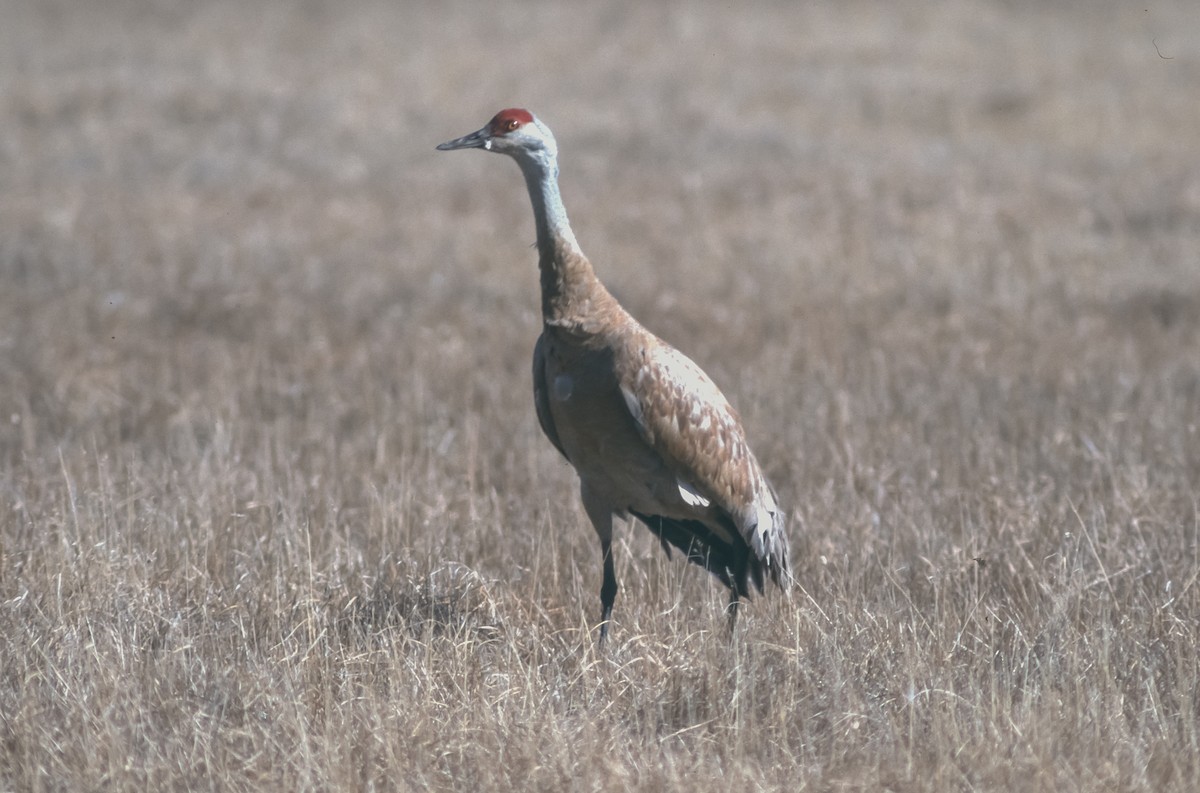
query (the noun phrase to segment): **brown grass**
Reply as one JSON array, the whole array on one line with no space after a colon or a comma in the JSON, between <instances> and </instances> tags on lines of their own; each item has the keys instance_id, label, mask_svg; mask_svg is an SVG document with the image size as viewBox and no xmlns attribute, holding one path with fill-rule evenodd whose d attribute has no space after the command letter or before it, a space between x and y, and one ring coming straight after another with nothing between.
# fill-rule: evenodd
<instances>
[{"instance_id":1,"label":"brown grass","mask_svg":"<svg viewBox=\"0 0 1200 793\"><path fill-rule=\"evenodd\" d=\"M15 2L0 3L0 749L0 790L468 790L1196 790L1200 785L1200 38L1196 3L759 4L631 4ZM554 127L564 151L564 192L582 244L631 311L706 367L741 409L758 452L791 512L797 593L751 605L732 645L723 639L722 592L701 572L664 559L644 530L622 531L614 642L603 656L593 647L600 558L576 499L574 475L536 430L526 366L538 323L530 212L516 168L498 158L432 151L508 104L529 105Z\"/></svg>"}]
</instances>

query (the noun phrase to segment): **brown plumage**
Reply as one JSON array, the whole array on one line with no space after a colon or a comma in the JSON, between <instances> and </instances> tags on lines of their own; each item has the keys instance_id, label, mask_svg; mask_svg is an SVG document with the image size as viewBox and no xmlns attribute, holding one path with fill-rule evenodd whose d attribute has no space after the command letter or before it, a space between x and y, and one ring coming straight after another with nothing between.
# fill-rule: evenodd
<instances>
[{"instance_id":1,"label":"brown plumage","mask_svg":"<svg viewBox=\"0 0 1200 793\"><path fill-rule=\"evenodd\" d=\"M601 541L604 570L600 639L605 637L617 589L611 549L613 515L637 517L657 535L668 554L673 546L718 577L730 590L730 625L735 620L738 601L754 588L761 592L766 578L784 587L789 577L788 544L783 513L748 444L739 417L714 383L695 363L642 327L601 284L571 231L558 189L557 145L549 129L525 110L502 110L482 130L444 144L438 149L481 148L513 156L525 175L536 219L544 326L533 356L533 386L538 419L547 437L579 473L583 505Z\"/></svg>"}]
</instances>

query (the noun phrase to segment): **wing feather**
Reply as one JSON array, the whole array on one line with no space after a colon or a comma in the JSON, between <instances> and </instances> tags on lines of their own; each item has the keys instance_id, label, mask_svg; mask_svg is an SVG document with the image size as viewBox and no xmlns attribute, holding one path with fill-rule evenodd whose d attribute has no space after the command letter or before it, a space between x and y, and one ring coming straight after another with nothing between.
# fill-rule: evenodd
<instances>
[{"instance_id":1,"label":"wing feather","mask_svg":"<svg viewBox=\"0 0 1200 793\"><path fill-rule=\"evenodd\" d=\"M545 335L541 334L538 338L534 348L532 368L534 400L537 417L544 433L550 441L563 456L570 461L559 438L557 430L549 404L549 394L546 381L545 368Z\"/></svg>"},{"instance_id":2,"label":"wing feather","mask_svg":"<svg viewBox=\"0 0 1200 793\"><path fill-rule=\"evenodd\" d=\"M657 452L676 475L686 502L698 507L709 502L727 514L753 553L775 581L788 569L787 554L788 546L782 511L747 442L739 416L713 381L689 357L651 336L628 354L623 371L618 372L622 396L644 440Z\"/></svg>"}]
</instances>

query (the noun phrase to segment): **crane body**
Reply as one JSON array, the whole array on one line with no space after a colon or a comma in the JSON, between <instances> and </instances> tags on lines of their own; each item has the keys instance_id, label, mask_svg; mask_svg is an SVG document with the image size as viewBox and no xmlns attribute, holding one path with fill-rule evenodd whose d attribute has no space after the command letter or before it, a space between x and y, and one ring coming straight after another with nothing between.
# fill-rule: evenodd
<instances>
[{"instance_id":1,"label":"crane body","mask_svg":"<svg viewBox=\"0 0 1200 793\"><path fill-rule=\"evenodd\" d=\"M543 327L533 355L533 388L538 420L546 436L579 474L582 504L600 540L603 564L600 639L605 640L618 587L612 557L613 517L640 519L658 538L667 554L678 548L688 560L710 571L730 590L729 625L735 624L738 603L770 580L784 588L789 580L788 543L783 512L748 444L737 413L701 367L640 325L601 284L572 232L558 188L557 142L548 128L527 111L515 108L501 111L483 129L438 146L442 150L480 148L513 156L524 174L534 212L540 269Z\"/></svg>"}]
</instances>

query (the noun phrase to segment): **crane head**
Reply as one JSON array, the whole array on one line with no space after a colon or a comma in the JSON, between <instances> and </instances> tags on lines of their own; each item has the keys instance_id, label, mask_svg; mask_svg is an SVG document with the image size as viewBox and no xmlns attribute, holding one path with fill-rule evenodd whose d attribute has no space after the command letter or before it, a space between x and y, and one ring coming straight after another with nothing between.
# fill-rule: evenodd
<instances>
[{"instance_id":1,"label":"crane head","mask_svg":"<svg viewBox=\"0 0 1200 793\"><path fill-rule=\"evenodd\" d=\"M556 144L550 130L528 111L520 108L509 108L499 112L482 128L465 136L437 145L438 150L450 150L476 148L503 153L519 158L524 155L548 154L552 156L557 154Z\"/></svg>"}]
</instances>

